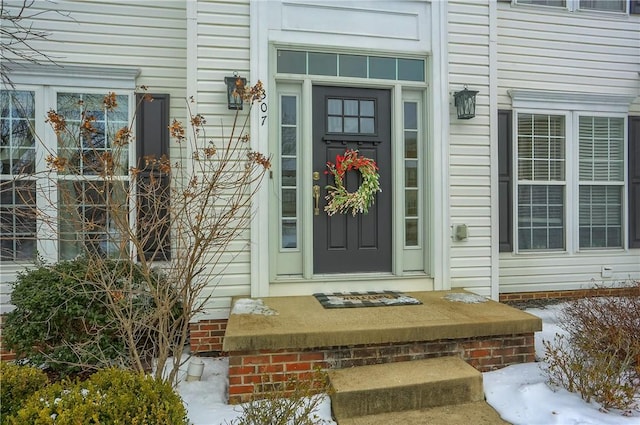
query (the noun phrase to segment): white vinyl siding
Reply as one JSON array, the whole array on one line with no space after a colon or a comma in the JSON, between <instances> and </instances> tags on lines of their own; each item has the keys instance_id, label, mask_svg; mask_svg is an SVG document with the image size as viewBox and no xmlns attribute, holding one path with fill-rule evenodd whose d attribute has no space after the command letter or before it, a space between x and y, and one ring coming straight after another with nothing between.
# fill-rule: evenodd
<instances>
[{"instance_id":1,"label":"white vinyl siding","mask_svg":"<svg viewBox=\"0 0 640 425\"><path fill-rule=\"evenodd\" d=\"M448 48L449 86L452 92L459 91L466 85L472 90L479 91L476 100L476 117L469 120L458 120L452 101L449 115L450 123L449 168L449 223L453 226L466 223L469 230L469 239L462 241L452 241L450 251L450 280L452 288L466 288L485 295L490 295L492 254L491 239L492 232L491 213L491 160L489 98L490 87L489 32L489 4L470 1L449 1L448 6ZM434 164L436 173L446 169L440 164Z\"/></svg>"},{"instance_id":2,"label":"white vinyl siding","mask_svg":"<svg viewBox=\"0 0 640 425\"><path fill-rule=\"evenodd\" d=\"M571 11L567 8L539 7L498 2L498 64L498 109L513 109L509 90L532 90L588 93L594 95L615 95L636 97L630 106L629 114L640 115L640 101L637 89L640 58L640 15L587 11ZM576 175L573 190L576 197L567 213L574 222L568 235L576 240L565 241L574 244L575 250L570 252L541 252L521 254L500 253L500 270L500 292L541 291L584 288L598 283L611 284L633 277L640 278L640 250L626 250L619 248L580 248L578 237L579 219L579 189ZM601 220L589 212L588 218L584 209L584 227L590 227ZM602 278L602 266L610 266L614 275L610 278ZM626 215L625 192L622 192L622 218ZM613 216L606 216L607 227L615 222ZM618 183L599 182L601 186L615 187ZM577 145L571 145L571 149L578 155ZM600 105L602 112L607 110L607 105ZM577 160L571 167L579 167ZM610 198L611 207L616 203ZM514 221L518 217L514 209Z\"/></svg>"},{"instance_id":3,"label":"white vinyl siding","mask_svg":"<svg viewBox=\"0 0 640 425\"><path fill-rule=\"evenodd\" d=\"M510 109L511 101L507 90L516 89L569 91L625 95L632 94L637 95L638 64L640 60L640 15L626 15L603 13L572 13L564 9L527 7L498 2L498 105L500 109ZM630 112L640 113L640 101L636 100Z\"/></svg>"},{"instance_id":4,"label":"white vinyl siding","mask_svg":"<svg viewBox=\"0 0 640 425\"><path fill-rule=\"evenodd\" d=\"M133 0L114 2L91 0L75 1L61 0L56 2L40 1L33 2L29 8L29 18L22 23L36 31L43 31L48 34L46 38L34 40L29 45L48 56L55 64L43 60L55 72L50 81L56 85L70 87L64 80L74 81L76 87L86 87L105 95L112 88L109 83L119 78L121 69L128 75L132 69L140 72L130 87L146 85L150 93L168 93L172 97L170 116L183 120L185 115L187 46L186 39L186 2L173 0L151 3L145 0ZM24 269L24 264L18 265L3 264L0 274L0 314L13 308L9 303L11 284L17 272ZM48 131L44 124L44 116L38 115L35 120L38 131ZM180 151L175 149L171 154L172 158L179 159ZM81 75L85 69L89 71L87 80ZM89 81L98 82L99 86L87 85ZM121 89L117 94L132 94ZM48 83L45 77L37 84ZM6 1L4 7L10 7ZM9 2L15 4L22 2Z\"/></svg>"},{"instance_id":5,"label":"white vinyl siding","mask_svg":"<svg viewBox=\"0 0 640 425\"><path fill-rule=\"evenodd\" d=\"M259 78L266 79L266 75L250 75L249 71L250 45L249 16L250 6L248 0L228 1L198 1L193 5L194 15L189 17L194 44L188 46L191 56L188 72L193 93L198 113L207 118L206 129L207 138L211 138L216 143L230 138L235 114L227 109L225 78L237 72L240 77L247 78L249 85L254 85ZM229 245L218 264L213 269L212 280L202 295L202 300L209 296L205 310L199 318L227 318L232 296L250 296L251 290L250 233L248 229ZM246 103L245 110L240 112L241 117L246 117ZM267 92L267 97L276 96L276 93ZM268 184L266 177L262 184ZM209 270L202 274L209 275ZM240 129L236 129L236 137Z\"/></svg>"}]
</instances>

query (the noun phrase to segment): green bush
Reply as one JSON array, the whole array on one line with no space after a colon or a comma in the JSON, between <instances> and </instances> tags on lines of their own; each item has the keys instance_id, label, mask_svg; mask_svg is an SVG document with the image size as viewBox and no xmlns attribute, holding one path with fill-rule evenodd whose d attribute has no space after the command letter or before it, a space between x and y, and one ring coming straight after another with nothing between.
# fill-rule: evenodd
<instances>
[{"instance_id":1,"label":"green bush","mask_svg":"<svg viewBox=\"0 0 640 425\"><path fill-rule=\"evenodd\" d=\"M146 317L153 317L153 300L148 291L148 279L137 265L129 261L100 259L96 263L82 257L74 260L60 262L53 265L43 265L19 274L11 295L11 302L16 308L8 314L3 325L3 343L21 357L28 359L34 365L44 365L64 375L85 370L104 368L116 364L128 364L128 352L121 326L122 322L114 319L114 310L108 301L120 287L132 293L135 289L135 302L126 306L136 310L132 313L142 318L139 322L150 324ZM149 344L149 338L139 338L141 344ZM152 332L146 328L147 336ZM160 278L154 275L151 280Z\"/></svg>"},{"instance_id":2,"label":"green bush","mask_svg":"<svg viewBox=\"0 0 640 425\"><path fill-rule=\"evenodd\" d=\"M28 424L39 425L50 424L61 425L94 424L129 425L167 425L188 424L185 408L179 395L175 393L168 382L158 381L147 375L112 368L97 372L85 381L77 381L73 383L69 381L57 382L34 394L15 415L8 417L8 424L17 425Z\"/></svg>"},{"instance_id":3,"label":"green bush","mask_svg":"<svg viewBox=\"0 0 640 425\"><path fill-rule=\"evenodd\" d=\"M46 374L41 370L35 367L21 366L12 363L0 362L0 423L5 424L5 418L17 412L28 398L38 390L40 390L48 381Z\"/></svg>"},{"instance_id":4,"label":"green bush","mask_svg":"<svg viewBox=\"0 0 640 425\"><path fill-rule=\"evenodd\" d=\"M568 334L556 336L554 342L544 340L548 379L552 385L561 386L572 392L578 392L585 401L596 401L605 409L613 408L630 411L637 405L637 395L640 389L640 296L631 296L598 298L594 297L579 299L568 303L561 313L560 325ZM631 283L640 289L640 282Z\"/></svg>"}]
</instances>

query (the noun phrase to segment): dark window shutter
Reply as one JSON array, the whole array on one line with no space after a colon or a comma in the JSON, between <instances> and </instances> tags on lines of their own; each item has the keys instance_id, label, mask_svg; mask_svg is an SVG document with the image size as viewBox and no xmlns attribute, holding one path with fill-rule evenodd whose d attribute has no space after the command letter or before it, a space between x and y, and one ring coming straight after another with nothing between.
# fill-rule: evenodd
<instances>
[{"instance_id":1,"label":"dark window shutter","mask_svg":"<svg viewBox=\"0 0 640 425\"><path fill-rule=\"evenodd\" d=\"M628 179L629 220L629 248L640 248L640 116L628 116L629 125L628 144L629 151L628 156L629 160L628 169L629 174Z\"/></svg>"},{"instance_id":2,"label":"dark window shutter","mask_svg":"<svg viewBox=\"0 0 640 425\"><path fill-rule=\"evenodd\" d=\"M508 110L498 110L498 155L499 177L499 252L513 252L513 230L512 226L513 220L512 202L513 198L512 187L512 111Z\"/></svg>"},{"instance_id":3,"label":"dark window shutter","mask_svg":"<svg viewBox=\"0 0 640 425\"><path fill-rule=\"evenodd\" d=\"M170 177L168 173L163 173L158 165L148 161L154 159L169 158L169 118L170 98L169 94L138 94L136 101L137 106L136 117L136 148L139 172L137 179L137 227L138 237L142 244L142 253L146 259L160 261L169 260L171 254L170 231Z\"/></svg>"},{"instance_id":4,"label":"dark window shutter","mask_svg":"<svg viewBox=\"0 0 640 425\"><path fill-rule=\"evenodd\" d=\"M632 14L640 14L640 0L630 0L629 3L629 13Z\"/></svg>"}]
</instances>

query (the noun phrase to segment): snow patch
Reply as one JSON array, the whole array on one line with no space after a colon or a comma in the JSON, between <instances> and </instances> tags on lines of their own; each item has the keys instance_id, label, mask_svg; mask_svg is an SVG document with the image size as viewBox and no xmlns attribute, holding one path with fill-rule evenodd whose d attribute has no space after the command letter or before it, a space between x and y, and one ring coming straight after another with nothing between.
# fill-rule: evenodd
<instances>
[{"instance_id":1,"label":"snow patch","mask_svg":"<svg viewBox=\"0 0 640 425\"><path fill-rule=\"evenodd\" d=\"M481 303L486 302L489 300L482 296L476 294L460 293L450 293L445 296L444 299L455 302L470 303L468 304L477 303Z\"/></svg>"},{"instance_id":2,"label":"snow patch","mask_svg":"<svg viewBox=\"0 0 640 425\"><path fill-rule=\"evenodd\" d=\"M265 305L262 299L255 299L241 298L236 301L230 314L237 314L264 315L269 316L274 315L278 315L277 311Z\"/></svg>"}]
</instances>

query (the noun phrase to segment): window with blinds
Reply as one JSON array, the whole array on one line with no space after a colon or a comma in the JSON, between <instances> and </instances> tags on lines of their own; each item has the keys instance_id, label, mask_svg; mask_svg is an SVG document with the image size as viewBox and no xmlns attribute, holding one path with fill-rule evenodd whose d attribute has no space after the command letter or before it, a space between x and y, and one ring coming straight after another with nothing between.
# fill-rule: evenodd
<instances>
[{"instance_id":1,"label":"window with blinds","mask_svg":"<svg viewBox=\"0 0 640 425\"><path fill-rule=\"evenodd\" d=\"M519 113L517 119L517 138L518 190L517 194L518 206L517 210L518 224L518 250L556 250L565 248L565 153L566 135L564 115L551 115Z\"/></svg>"},{"instance_id":2,"label":"window with blinds","mask_svg":"<svg viewBox=\"0 0 640 425\"><path fill-rule=\"evenodd\" d=\"M580 116L578 128L579 150L579 244L580 248L601 248L622 247L623 243L622 230L623 214L624 164L624 137L625 127L623 118Z\"/></svg>"}]
</instances>

